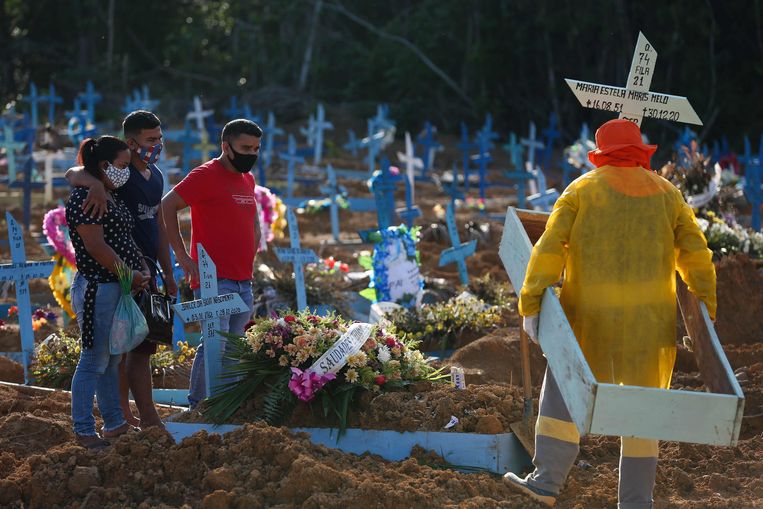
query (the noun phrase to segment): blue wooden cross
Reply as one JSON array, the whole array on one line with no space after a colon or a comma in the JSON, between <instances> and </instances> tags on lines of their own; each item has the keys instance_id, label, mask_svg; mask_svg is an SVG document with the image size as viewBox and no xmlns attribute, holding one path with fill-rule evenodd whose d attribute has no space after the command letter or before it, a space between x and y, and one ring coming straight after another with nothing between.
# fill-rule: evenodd
<instances>
[{"instance_id":1,"label":"blue wooden cross","mask_svg":"<svg viewBox=\"0 0 763 509\"><path fill-rule=\"evenodd\" d=\"M315 118L312 112L309 116L307 126L305 127L300 126L299 128L300 134L306 137L306 142L309 147L313 147L315 138Z\"/></svg>"},{"instance_id":2,"label":"blue wooden cross","mask_svg":"<svg viewBox=\"0 0 763 509\"><path fill-rule=\"evenodd\" d=\"M450 203L452 204L455 210L456 202L457 200L464 201L466 196L460 191L458 182L459 180L458 172L458 168L457 164L453 161L452 170L452 180L450 184L446 189L451 199Z\"/></svg>"},{"instance_id":3,"label":"blue wooden cross","mask_svg":"<svg viewBox=\"0 0 763 509\"><path fill-rule=\"evenodd\" d=\"M477 163L479 170L479 196L484 201L486 197L487 179L487 165L492 161L492 157L489 151L489 147L491 143L490 138L490 131L480 130L477 135L477 141L479 148L479 153L471 158L473 163Z\"/></svg>"},{"instance_id":4,"label":"blue wooden cross","mask_svg":"<svg viewBox=\"0 0 763 509\"><path fill-rule=\"evenodd\" d=\"M368 131L368 136L361 140L361 146L368 148L368 154L366 159L368 164L369 175L373 174L376 164L376 158L381 149L382 144L385 136L384 131L375 131L373 127L373 122L370 120L367 121Z\"/></svg>"},{"instance_id":5,"label":"blue wooden cross","mask_svg":"<svg viewBox=\"0 0 763 509\"><path fill-rule=\"evenodd\" d=\"M433 166L436 151L443 147L434 137L436 130L432 124L428 121L427 121L421 134L417 137L417 141L421 146L421 158L423 163L422 178L424 180L428 179L427 173Z\"/></svg>"},{"instance_id":6,"label":"blue wooden cross","mask_svg":"<svg viewBox=\"0 0 763 509\"><path fill-rule=\"evenodd\" d=\"M171 131L165 131L163 135L168 139L182 144L182 164L181 168L183 175L187 175L191 169L190 162L199 156L198 152L193 147L201 141L199 134L193 129L189 120L185 120L183 130Z\"/></svg>"},{"instance_id":7,"label":"blue wooden cross","mask_svg":"<svg viewBox=\"0 0 763 509\"><path fill-rule=\"evenodd\" d=\"M442 251L439 260L439 266L441 267L454 262L458 265L459 275L462 285L469 285L469 279L465 259L473 255L476 249L477 240L472 240L466 243L461 243L459 237L458 230L455 222L454 209L453 205L449 203L446 212L446 220L452 247Z\"/></svg>"},{"instance_id":8,"label":"blue wooden cross","mask_svg":"<svg viewBox=\"0 0 763 509\"><path fill-rule=\"evenodd\" d=\"M26 257L22 230L11 214L6 211L6 217L12 264L0 264L0 281L11 281L15 283L21 341L21 353L2 352L2 354L14 358L23 364L25 383L30 384L29 368L34 352L34 335L32 327L32 315L28 280L42 278L48 278L56 263L51 261L41 262L27 262Z\"/></svg>"},{"instance_id":9,"label":"blue wooden cross","mask_svg":"<svg viewBox=\"0 0 763 509\"><path fill-rule=\"evenodd\" d=\"M263 131L264 145L262 153L263 162L265 167L269 168L272 162L275 145L275 140L276 136L284 135L284 130L276 126L276 120L274 114L272 112L268 112L267 122Z\"/></svg>"},{"instance_id":10,"label":"blue wooden cross","mask_svg":"<svg viewBox=\"0 0 763 509\"><path fill-rule=\"evenodd\" d=\"M534 171L538 186L538 193L528 197L528 200L533 207L547 212L550 211L560 194L556 189L547 189L547 185L545 176L543 172L539 167Z\"/></svg>"},{"instance_id":11,"label":"blue wooden cross","mask_svg":"<svg viewBox=\"0 0 763 509\"><path fill-rule=\"evenodd\" d=\"M92 81L88 80L86 87L86 92L78 94L78 98L84 100L87 110L87 121L92 124L95 124L95 104L101 101L101 95L95 91Z\"/></svg>"},{"instance_id":12,"label":"blue wooden cross","mask_svg":"<svg viewBox=\"0 0 763 509\"><path fill-rule=\"evenodd\" d=\"M395 122L388 118L389 110L389 106L386 104L378 104L377 109L376 116L370 119L373 131L376 132L380 130L387 131L395 128Z\"/></svg>"},{"instance_id":13,"label":"blue wooden cross","mask_svg":"<svg viewBox=\"0 0 763 509\"><path fill-rule=\"evenodd\" d=\"M414 220L422 215L421 211L414 203L414 191L415 179L412 175L408 174L402 177L405 185L405 192L406 206L396 210L397 215L404 221L408 228L412 228Z\"/></svg>"},{"instance_id":14,"label":"blue wooden cross","mask_svg":"<svg viewBox=\"0 0 763 509\"><path fill-rule=\"evenodd\" d=\"M551 112L549 116L549 125L542 132L545 138L545 150L543 156L543 163L548 166L551 163L554 141L562 135L557 128L558 120L555 113Z\"/></svg>"},{"instance_id":15,"label":"blue wooden cross","mask_svg":"<svg viewBox=\"0 0 763 509\"><path fill-rule=\"evenodd\" d=\"M230 100L230 104L229 108L224 111L228 119L235 119L240 118L243 114L243 110L238 107L238 100L237 96L231 96Z\"/></svg>"},{"instance_id":16,"label":"blue wooden cross","mask_svg":"<svg viewBox=\"0 0 763 509\"><path fill-rule=\"evenodd\" d=\"M760 158L755 158L751 163L746 165L745 172L745 181L744 192L747 199L752 206L751 217L751 226L754 231L761 231L761 206L763 203L763 165Z\"/></svg>"},{"instance_id":17,"label":"blue wooden cross","mask_svg":"<svg viewBox=\"0 0 763 509\"><path fill-rule=\"evenodd\" d=\"M385 229L392 225L394 221L395 207L395 200L394 196L396 188L396 184L403 178L399 175L393 175L390 169L390 165L388 159L383 156L381 160L381 170L371 178L371 186L377 206L377 211L378 225L379 229Z\"/></svg>"},{"instance_id":18,"label":"blue wooden cross","mask_svg":"<svg viewBox=\"0 0 763 509\"><path fill-rule=\"evenodd\" d=\"M285 248L275 247L275 253L278 259L284 263L293 263L294 269L297 298L297 312L307 308L306 294L304 278L304 270L303 265L309 263L318 263L319 259L315 252L311 249L301 248L299 235L298 224L294 213L291 207L287 207L287 218L290 240L290 248Z\"/></svg>"},{"instance_id":19,"label":"blue wooden cross","mask_svg":"<svg viewBox=\"0 0 763 509\"><path fill-rule=\"evenodd\" d=\"M507 178L516 182L518 208L523 209L526 205L526 194L527 182L534 179L534 177L531 173L520 166L520 167L510 172L504 171L503 175Z\"/></svg>"},{"instance_id":20,"label":"blue wooden cross","mask_svg":"<svg viewBox=\"0 0 763 509\"><path fill-rule=\"evenodd\" d=\"M358 149L361 148L361 142L357 138L355 132L351 129L347 129L348 138L348 142L342 146L353 155L352 156L356 157L358 153Z\"/></svg>"},{"instance_id":21,"label":"blue wooden cross","mask_svg":"<svg viewBox=\"0 0 763 509\"><path fill-rule=\"evenodd\" d=\"M6 153L6 158L8 170L8 183L11 184L15 182L17 174L17 167L16 150L21 150L27 145L22 142L18 142L14 140L14 133L13 129L10 125L6 124L3 127L4 138L0 144L0 148L4 148Z\"/></svg>"},{"instance_id":22,"label":"blue wooden cross","mask_svg":"<svg viewBox=\"0 0 763 509\"><path fill-rule=\"evenodd\" d=\"M305 164L304 157L297 155L296 141L293 135L290 134L288 140L288 148L287 152L282 152L278 154L280 159L287 163L287 199L293 199L293 192L295 173L295 164Z\"/></svg>"},{"instance_id":23,"label":"blue wooden cross","mask_svg":"<svg viewBox=\"0 0 763 509\"><path fill-rule=\"evenodd\" d=\"M173 305L176 314L184 323L202 322L204 352L206 397L214 396L219 392L218 385L223 365L223 352L222 343L226 340L219 338L218 333L220 329L220 318L249 311L248 307L238 293L219 295L216 266L201 244L197 242L198 264L200 279L200 299L179 303Z\"/></svg>"},{"instance_id":24,"label":"blue wooden cross","mask_svg":"<svg viewBox=\"0 0 763 509\"><path fill-rule=\"evenodd\" d=\"M514 171L521 171L524 167L523 153L524 149L523 145L517 141L517 137L515 133L511 132L507 143L503 145L504 150L509 154Z\"/></svg>"},{"instance_id":25,"label":"blue wooden cross","mask_svg":"<svg viewBox=\"0 0 763 509\"><path fill-rule=\"evenodd\" d=\"M461 135L461 139L457 147L461 150L462 156L462 166L464 174L464 187L467 192L469 189L470 184L469 182L471 166L470 161L472 151L479 148L478 144L472 142L469 135L468 128L465 122L461 122L460 125Z\"/></svg>"},{"instance_id":26,"label":"blue wooden cross","mask_svg":"<svg viewBox=\"0 0 763 509\"><path fill-rule=\"evenodd\" d=\"M314 142L313 149L314 147L313 162L316 166L321 162L324 139L324 130L333 130L335 126L330 122L325 120L325 111L322 103L318 103L315 120L313 126Z\"/></svg>"},{"instance_id":27,"label":"blue wooden cross","mask_svg":"<svg viewBox=\"0 0 763 509\"><path fill-rule=\"evenodd\" d=\"M583 122L581 126L580 134L579 135L579 139L582 141L586 141L591 140L590 135L590 130L587 123Z\"/></svg>"},{"instance_id":28,"label":"blue wooden cross","mask_svg":"<svg viewBox=\"0 0 763 509\"><path fill-rule=\"evenodd\" d=\"M486 139L488 143L488 149L493 149L493 140L499 139L499 134L492 130L493 126L493 120L492 116L489 112L488 114L486 114L485 122L483 126L478 133L476 137L482 137Z\"/></svg>"},{"instance_id":29,"label":"blue wooden cross","mask_svg":"<svg viewBox=\"0 0 763 509\"><path fill-rule=\"evenodd\" d=\"M150 99L150 91L148 85L144 84L141 89L142 93L139 97L139 108L149 111L154 111L161 101L154 99Z\"/></svg>"},{"instance_id":30,"label":"blue wooden cross","mask_svg":"<svg viewBox=\"0 0 763 509\"><path fill-rule=\"evenodd\" d=\"M55 125L55 112L56 104L61 104L63 101L62 97L56 95L55 90L55 85L51 82L49 86L49 90L48 94L39 97L40 102L44 102L48 103L48 120L51 126Z\"/></svg>"},{"instance_id":31,"label":"blue wooden cross","mask_svg":"<svg viewBox=\"0 0 763 509\"><path fill-rule=\"evenodd\" d=\"M24 101L29 103L30 107L31 115L31 126L36 128L39 124L38 120L39 120L38 106L41 101L42 103L42 96L38 95L36 84L33 81L30 85L30 90L29 95L23 97Z\"/></svg>"},{"instance_id":32,"label":"blue wooden cross","mask_svg":"<svg viewBox=\"0 0 763 509\"><path fill-rule=\"evenodd\" d=\"M197 130L200 132L205 131L205 126L204 119L214 114L214 110L205 110L202 108L202 104L201 100L199 96L194 96L193 103L193 110L187 113L186 119L190 120L195 121Z\"/></svg>"},{"instance_id":33,"label":"blue wooden cross","mask_svg":"<svg viewBox=\"0 0 763 509\"><path fill-rule=\"evenodd\" d=\"M529 138L521 138L521 144L527 147L527 152L528 156L527 161L531 170L533 170L536 166L536 151L544 148L544 144L536 139L536 127L534 122L530 122L529 133Z\"/></svg>"},{"instance_id":34,"label":"blue wooden cross","mask_svg":"<svg viewBox=\"0 0 763 509\"><path fill-rule=\"evenodd\" d=\"M321 191L330 201L330 215L332 235L335 242L339 244L339 207L337 201L338 196L342 195L342 189L337 185L336 175L332 165L330 163L326 168L328 184L321 187Z\"/></svg>"}]
</instances>

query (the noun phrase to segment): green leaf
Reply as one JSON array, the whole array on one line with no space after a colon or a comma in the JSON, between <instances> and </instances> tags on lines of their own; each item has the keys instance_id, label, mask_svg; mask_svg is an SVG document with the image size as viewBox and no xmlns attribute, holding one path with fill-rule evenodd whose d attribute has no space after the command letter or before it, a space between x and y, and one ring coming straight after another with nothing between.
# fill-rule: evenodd
<instances>
[{"instance_id":1,"label":"green leaf","mask_svg":"<svg viewBox=\"0 0 763 509\"><path fill-rule=\"evenodd\" d=\"M363 255L358 258L358 264L363 268L367 270L373 270L373 260L371 256L369 255Z\"/></svg>"},{"instance_id":2,"label":"green leaf","mask_svg":"<svg viewBox=\"0 0 763 509\"><path fill-rule=\"evenodd\" d=\"M367 288L359 292L360 296L367 299L371 301L375 301L377 299L376 290L375 288Z\"/></svg>"}]
</instances>

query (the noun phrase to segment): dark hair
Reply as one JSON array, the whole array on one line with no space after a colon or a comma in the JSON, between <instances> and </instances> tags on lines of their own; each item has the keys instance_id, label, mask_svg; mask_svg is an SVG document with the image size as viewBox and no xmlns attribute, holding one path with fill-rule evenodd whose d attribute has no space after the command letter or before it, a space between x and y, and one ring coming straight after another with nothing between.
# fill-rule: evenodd
<instances>
[{"instance_id":1,"label":"dark hair","mask_svg":"<svg viewBox=\"0 0 763 509\"><path fill-rule=\"evenodd\" d=\"M81 143L77 159L78 163L82 165L86 171L98 179L102 179L103 173L100 164L102 161L113 162L121 151L128 150L128 145L120 139L113 136L105 135L96 139L90 138L86 139Z\"/></svg>"},{"instance_id":2,"label":"dark hair","mask_svg":"<svg viewBox=\"0 0 763 509\"><path fill-rule=\"evenodd\" d=\"M243 134L254 136L260 138L263 133L262 129L254 122L246 119L236 119L227 123L222 130L221 141L230 143L234 139Z\"/></svg>"},{"instance_id":3,"label":"dark hair","mask_svg":"<svg viewBox=\"0 0 763 509\"><path fill-rule=\"evenodd\" d=\"M126 138L134 137L140 135L142 130L153 129L161 125L159 118L154 113L144 110L136 110L127 115L122 123L123 133Z\"/></svg>"}]
</instances>

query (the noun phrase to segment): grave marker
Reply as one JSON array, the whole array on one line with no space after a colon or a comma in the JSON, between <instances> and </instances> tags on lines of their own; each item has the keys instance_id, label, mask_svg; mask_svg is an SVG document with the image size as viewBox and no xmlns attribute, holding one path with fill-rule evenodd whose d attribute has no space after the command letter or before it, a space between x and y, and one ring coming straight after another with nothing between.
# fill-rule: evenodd
<instances>
[{"instance_id":1,"label":"grave marker","mask_svg":"<svg viewBox=\"0 0 763 509\"><path fill-rule=\"evenodd\" d=\"M760 159L756 158L751 164L748 164L745 170L745 181L744 192L747 199L750 203L752 207L751 216L751 225L753 230L757 232L761 230L761 206L763 203L763 165Z\"/></svg>"},{"instance_id":2,"label":"grave marker","mask_svg":"<svg viewBox=\"0 0 763 509\"><path fill-rule=\"evenodd\" d=\"M546 166L550 165L553 149L553 145L556 139L560 138L561 134L557 128L558 120L556 115L553 111L549 117L549 125L542 132L545 138L545 150L543 156L543 161Z\"/></svg>"},{"instance_id":3,"label":"grave marker","mask_svg":"<svg viewBox=\"0 0 763 509\"><path fill-rule=\"evenodd\" d=\"M3 126L4 138L0 144L0 148L4 148L6 152L6 157L8 172L8 183L11 184L16 181L17 173L17 161L16 150L21 150L27 145L22 142L18 142L14 140L14 133L13 129L10 125L6 124Z\"/></svg>"},{"instance_id":4,"label":"grave marker","mask_svg":"<svg viewBox=\"0 0 763 509\"><path fill-rule=\"evenodd\" d=\"M470 161L472 151L479 148L479 145L471 141L469 135L468 128L465 122L460 122L461 140L457 146L461 150L462 156L462 164L464 175L464 187L467 192L470 186L470 172L471 168Z\"/></svg>"},{"instance_id":5,"label":"grave marker","mask_svg":"<svg viewBox=\"0 0 763 509\"><path fill-rule=\"evenodd\" d=\"M330 201L330 215L332 235L335 242L339 244L339 207L337 203L337 196L341 194L341 190L336 181L336 175L331 164L328 164L326 168L328 180L328 184L321 187L321 192L325 194Z\"/></svg>"},{"instance_id":6,"label":"grave marker","mask_svg":"<svg viewBox=\"0 0 763 509\"><path fill-rule=\"evenodd\" d=\"M352 129L347 129L348 138L348 142L342 146L350 152L353 157L357 157L358 149L362 147L360 140L358 140L355 133Z\"/></svg>"},{"instance_id":7,"label":"grave marker","mask_svg":"<svg viewBox=\"0 0 763 509\"><path fill-rule=\"evenodd\" d=\"M441 149L442 145L435 140L434 136L436 132L436 128L428 121L427 121L421 134L417 138L417 142L422 146L421 157L423 164L422 179L427 180L427 172L433 168L436 151Z\"/></svg>"},{"instance_id":8,"label":"grave marker","mask_svg":"<svg viewBox=\"0 0 763 509\"><path fill-rule=\"evenodd\" d=\"M47 278L53 270L55 263L51 261L41 262L27 262L22 230L11 214L7 210L5 215L8 229L8 239L10 247L12 264L0 264L0 282L11 281L15 282L21 342L21 351L18 356L23 366L25 383L30 385L29 368L34 352L34 334L32 328L32 316L29 286L29 279Z\"/></svg>"},{"instance_id":9,"label":"grave marker","mask_svg":"<svg viewBox=\"0 0 763 509\"><path fill-rule=\"evenodd\" d=\"M78 94L77 98L84 100L87 109L86 118L88 123L95 124L95 105L101 101L101 94L97 93L91 80L88 80L86 87L86 92Z\"/></svg>"},{"instance_id":10,"label":"grave marker","mask_svg":"<svg viewBox=\"0 0 763 509\"><path fill-rule=\"evenodd\" d=\"M218 146L210 142L208 132L205 130L200 131L199 143L193 146L193 147L198 154L202 164L212 159L216 150L218 149Z\"/></svg>"},{"instance_id":11,"label":"grave marker","mask_svg":"<svg viewBox=\"0 0 763 509\"><path fill-rule=\"evenodd\" d=\"M295 170L295 164L305 164L304 157L297 155L296 141L293 135L290 134L288 140L288 151L279 153L279 158L287 163L287 197L290 201L293 197L293 193Z\"/></svg>"},{"instance_id":12,"label":"grave marker","mask_svg":"<svg viewBox=\"0 0 763 509\"><path fill-rule=\"evenodd\" d=\"M376 163L376 158L381 149L382 144L385 136L384 131L374 131L372 120L367 120L368 130L368 136L361 140L361 145L368 149L368 154L366 160L368 164L368 171L370 176L374 172Z\"/></svg>"},{"instance_id":13,"label":"grave marker","mask_svg":"<svg viewBox=\"0 0 763 509\"><path fill-rule=\"evenodd\" d=\"M414 151L414 147L411 139L410 132L405 132L405 153L397 152L397 157L399 162L405 164L406 168L406 174L412 183L415 179L415 170L418 169L423 170L423 163L422 159L415 156ZM415 200L415 192L413 188L413 184L411 184L411 200Z\"/></svg>"},{"instance_id":14,"label":"grave marker","mask_svg":"<svg viewBox=\"0 0 763 509\"><path fill-rule=\"evenodd\" d=\"M455 210L456 200L464 201L465 199L464 194L460 190L458 184L458 167L454 161L452 168L452 175L453 175L451 183L448 187L447 191L451 199L451 203Z\"/></svg>"},{"instance_id":15,"label":"grave marker","mask_svg":"<svg viewBox=\"0 0 763 509\"><path fill-rule=\"evenodd\" d=\"M503 145L504 150L509 154L514 171L518 171L524 168L524 161L521 159L524 151L523 144L517 142L517 137L515 133L511 132L507 143Z\"/></svg>"},{"instance_id":16,"label":"grave marker","mask_svg":"<svg viewBox=\"0 0 763 509\"><path fill-rule=\"evenodd\" d=\"M29 95L23 97L24 101L29 103L30 107L31 117L31 126L35 128L39 125L39 119L38 106L41 101L42 103L42 96L38 95L36 84L33 82L31 82Z\"/></svg>"},{"instance_id":17,"label":"grave marker","mask_svg":"<svg viewBox=\"0 0 763 509\"><path fill-rule=\"evenodd\" d=\"M314 146L313 163L316 165L320 164L322 158L322 154L324 139L324 130L333 130L335 126L330 122L325 120L325 111L322 103L318 103L316 115L312 129L314 137Z\"/></svg>"},{"instance_id":18,"label":"grave marker","mask_svg":"<svg viewBox=\"0 0 763 509\"><path fill-rule=\"evenodd\" d=\"M453 204L448 204L446 214L446 220L452 247L442 251L439 262L439 266L442 267L453 262L457 263L458 267L460 280L463 285L468 285L469 281L465 259L475 253L477 240L472 240L465 243L461 243L459 238L458 231L455 221Z\"/></svg>"},{"instance_id":19,"label":"grave marker","mask_svg":"<svg viewBox=\"0 0 763 509\"><path fill-rule=\"evenodd\" d=\"M48 94L39 97L40 102L44 102L48 103L48 120L51 125L55 125L55 112L56 104L62 104L63 100L62 97L56 95L55 90L55 85L51 82L49 86L49 90Z\"/></svg>"},{"instance_id":20,"label":"grave marker","mask_svg":"<svg viewBox=\"0 0 763 509\"><path fill-rule=\"evenodd\" d=\"M263 134L264 140L263 162L265 167L269 168L272 162L273 151L275 147L275 140L276 136L284 135L284 130L276 126L276 121L274 115L271 110L268 114L267 121Z\"/></svg>"},{"instance_id":21,"label":"grave marker","mask_svg":"<svg viewBox=\"0 0 763 509\"><path fill-rule=\"evenodd\" d=\"M560 194L556 189L547 189L547 182L544 174L540 167L537 167L534 172L538 187L538 193L530 196L527 199L534 208L546 212L550 211Z\"/></svg>"},{"instance_id":22,"label":"grave marker","mask_svg":"<svg viewBox=\"0 0 763 509\"><path fill-rule=\"evenodd\" d=\"M472 161L478 165L479 173L479 195L483 202L486 198L487 178L487 166L492 160L489 150L491 144L490 137L490 132L482 130L483 131L478 132L477 139L479 149L479 153L471 158Z\"/></svg>"},{"instance_id":23,"label":"grave marker","mask_svg":"<svg viewBox=\"0 0 763 509\"><path fill-rule=\"evenodd\" d=\"M287 207L287 218L290 240L290 248L285 248L275 247L275 254L280 261L286 263L293 263L294 269L297 298L297 311L301 311L307 307L303 265L309 263L318 263L319 259L315 252L311 249L301 248L297 221L294 213L291 207Z\"/></svg>"},{"instance_id":24,"label":"grave marker","mask_svg":"<svg viewBox=\"0 0 763 509\"><path fill-rule=\"evenodd\" d=\"M414 203L413 197L414 195L414 185L415 179L411 174L402 177L405 185L405 192L406 206L403 208L396 209L397 215L404 221L408 228L413 228L413 220L421 216L421 211Z\"/></svg>"},{"instance_id":25,"label":"grave marker","mask_svg":"<svg viewBox=\"0 0 763 509\"><path fill-rule=\"evenodd\" d=\"M199 96L194 96L193 103L193 110L187 113L186 118L188 120L195 121L197 130L201 133L205 130L205 124L204 119L213 115L214 111L212 110L203 110L201 100ZM203 133L201 136L203 137Z\"/></svg>"},{"instance_id":26,"label":"grave marker","mask_svg":"<svg viewBox=\"0 0 763 509\"><path fill-rule=\"evenodd\" d=\"M633 57L626 87L610 86L575 80L564 79L583 107L619 113L619 117L632 121L640 126L643 117L702 125L701 121L686 97L677 96L653 92L649 90L657 57L657 52L644 36L640 31Z\"/></svg>"},{"instance_id":27,"label":"grave marker","mask_svg":"<svg viewBox=\"0 0 763 509\"><path fill-rule=\"evenodd\" d=\"M521 144L527 147L527 162L532 170L536 166L536 150L544 149L544 144L536 139L536 128L535 123L531 121L529 127L529 138L521 138Z\"/></svg>"},{"instance_id":28,"label":"grave marker","mask_svg":"<svg viewBox=\"0 0 763 509\"><path fill-rule=\"evenodd\" d=\"M219 381L223 363L222 339L217 335L220 328L220 317L247 312L248 308L238 293L219 295L217 273L215 264L201 244L197 242L198 264L200 279L200 299L172 305L176 314L184 323L202 322L204 350L206 394L210 398L218 393L218 386L213 386L213 382Z\"/></svg>"}]
</instances>

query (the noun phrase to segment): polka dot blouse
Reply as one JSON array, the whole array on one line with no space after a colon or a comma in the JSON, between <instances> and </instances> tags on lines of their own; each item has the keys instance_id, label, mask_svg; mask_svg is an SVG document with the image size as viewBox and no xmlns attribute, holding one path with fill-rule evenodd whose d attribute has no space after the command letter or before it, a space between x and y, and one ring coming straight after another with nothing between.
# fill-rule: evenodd
<instances>
[{"instance_id":1,"label":"polka dot blouse","mask_svg":"<svg viewBox=\"0 0 763 509\"><path fill-rule=\"evenodd\" d=\"M83 309L83 323L82 340L84 348L92 348L94 330L93 323L97 285L101 282L118 282L116 274L99 264L86 249L84 242L76 229L78 225L99 225L103 227L104 240L126 264L136 271L141 269L142 254L135 244L132 235L134 221L127 207L118 198L107 202L107 212L100 218L95 218L83 212L82 205L88 193L88 188L77 187L72 190L66 206L66 217L75 254L78 272L87 279Z\"/></svg>"}]
</instances>

